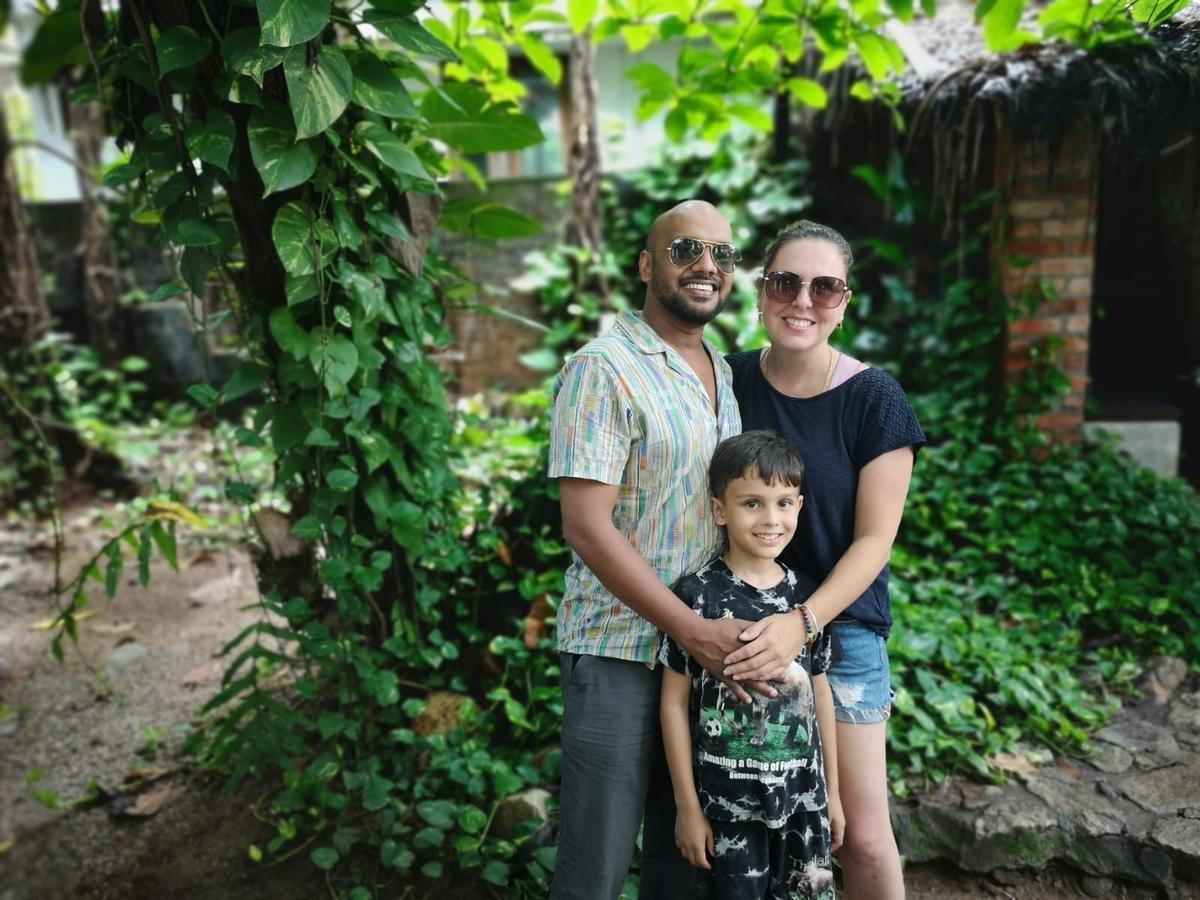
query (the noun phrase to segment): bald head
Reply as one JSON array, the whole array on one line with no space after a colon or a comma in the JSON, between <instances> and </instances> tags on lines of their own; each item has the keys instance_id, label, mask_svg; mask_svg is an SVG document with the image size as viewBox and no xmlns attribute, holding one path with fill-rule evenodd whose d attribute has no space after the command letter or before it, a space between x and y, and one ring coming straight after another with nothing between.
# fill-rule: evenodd
<instances>
[{"instance_id":1,"label":"bald head","mask_svg":"<svg viewBox=\"0 0 1200 900\"><path fill-rule=\"evenodd\" d=\"M730 232L728 224L720 212L713 204L702 200L690 199L680 203L658 216L654 221L647 237L647 248L659 248L667 245L674 237L689 233L689 229L697 225L702 225L709 229L716 228L720 236L708 239L730 240Z\"/></svg>"}]
</instances>

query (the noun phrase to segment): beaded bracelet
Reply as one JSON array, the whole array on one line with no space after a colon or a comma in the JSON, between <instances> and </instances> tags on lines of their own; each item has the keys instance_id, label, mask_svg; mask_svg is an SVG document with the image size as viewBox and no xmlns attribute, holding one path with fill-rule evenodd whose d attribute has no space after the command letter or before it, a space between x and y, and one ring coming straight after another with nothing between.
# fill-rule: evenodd
<instances>
[{"instance_id":1,"label":"beaded bracelet","mask_svg":"<svg viewBox=\"0 0 1200 900\"><path fill-rule=\"evenodd\" d=\"M804 620L807 633L807 639L806 643L811 643L817 635L818 629L816 619L812 612L807 606L803 604L797 607Z\"/></svg>"}]
</instances>

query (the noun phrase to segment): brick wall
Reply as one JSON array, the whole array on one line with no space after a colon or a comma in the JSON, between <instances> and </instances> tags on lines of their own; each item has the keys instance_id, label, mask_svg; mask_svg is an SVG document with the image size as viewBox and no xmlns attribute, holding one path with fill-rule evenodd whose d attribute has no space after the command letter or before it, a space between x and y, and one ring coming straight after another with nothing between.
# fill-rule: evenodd
<instances>
[{"instance_id":1,"label":"brick wall","mask_svg":"<svg viewBox=\"0 0 1200 900\"><path fill-rule=\"evenodd\" d=\"M996 244L996 262L1002 290L1015 314L1008 324L1004 361L1006 377L1013 378L1028 366L1031 347L1053 337L1056 348L1054 360L1070 381L1070 389L1054 409L1038 418L1038 425L1060 441L1080 440L1088 382L1088 344L1092 296L1098 167L1096 138L1080 129L1071 134L1056 153L1041 143L1019 143L1009 152L998 152L997 183L1005 193L1002 209L1005 225L1003 239Z\"/></svg>"},{"instance_id":2,"label":"brick wall","mask_svg":"<svg viewBox=\"0 0 1200 900\"><path fill-rule=\"evenodd\" d=\"M536 298L512 289L513 281L526 271L525 256L533 250L546 249L560 240L565 207L556 188L562 178L522 178L491 181L489 196L497 202L517 210L542 222L544 233L534 237L487 241L439 232L436 248L480 288L471 304L507 311L537 321L540 315ZM498 389L519 390L540 385L548 375L525 367L518 357L540 346L542 333L510 318L473 307L452 308L447 316L454 343L438 362L451 376L449 391L460 396ZM448 199L474 190L468 185L453 184L447 191Z\"/></svg>"}]
</instances>

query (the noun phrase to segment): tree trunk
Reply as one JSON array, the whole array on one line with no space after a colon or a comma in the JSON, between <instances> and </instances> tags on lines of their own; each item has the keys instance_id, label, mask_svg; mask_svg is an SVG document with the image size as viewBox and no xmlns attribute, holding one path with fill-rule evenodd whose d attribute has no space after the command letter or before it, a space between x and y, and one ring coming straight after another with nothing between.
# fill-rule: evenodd
<instances>
[{"instance_id":1,"label":"tree trunk","mask_svg":"<svg viewBox=\"0 0 1200 900\"><path fill-rule=\"evenodd\" d=\"M590 28L572 40L569 55L569 71L571 95L570 110L570 145L566 167L572 186L570 211L566 226L565 242L597 253L602 245L602 216L599 201L599 190L602 173L597 112L597 84L595 51Z\"/></svg>"},{"instance_id":2,"label":"tree trunk","mask_svg":"<svg viewBox=\"0 0 1200 900\"><path fill-rule=\"evenodd\" d=\"M119 312L120 274L106 206L98 196L95 183L88 174L98 170L105 131L102 112L97 103L67 103L67 107L74 150L80 169L78 180L82 198L81 251L83 271L84 300L88 327L88 343L97 353L103 365L110 368L117 365L122 357Z\"/></svg>"},{"instance_id":3,"label":"tree trunk","mask_svg":"<svg viewBox=\"0 0 1200 900\"><path fill-rule=\"evenodd\" d=\"M48 329L49 314L41 288L41 274L33 242L29 234L21 201L4 110L0 104L0 433L4 438L0 446L6 464L16 470L17 481L9 492L18 500L49 500L53 477L51 465L39 436L34 417L41 418L48 412L54 385L44 378L44 369L39 364L36 346Z\"/></svg>"}]
</instances>

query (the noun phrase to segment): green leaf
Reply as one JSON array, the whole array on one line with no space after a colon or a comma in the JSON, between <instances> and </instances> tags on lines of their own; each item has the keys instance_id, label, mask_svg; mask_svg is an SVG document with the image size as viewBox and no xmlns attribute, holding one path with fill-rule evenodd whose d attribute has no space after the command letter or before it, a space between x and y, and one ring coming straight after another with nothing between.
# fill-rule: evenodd
<instances>
[{"instance_id":1,"label":"green leaf","mask_svg":"<svg viewBox=\"0 0 1200 900\"><path fill-rule=\"evenodd\" d=\"M297 142L291 116L286 108L278 105L252 113L248 128L248 139L254 164L264 184L264 196L300 185L308 181L316 170L320 155L314 142L307 140Z\"/></svg>"},{"instance_id":2,"label":"green leaf","mask_svg":"<svg viewBox=\"0 0 1200 900\"><path fill-rule=\"evenodd\" d=\"M332 847L322 847L312 851L310 855L311 860L319 869L328 870L332 868L337 862L339 858L339 854L337 850Z\"/></svg>"},{"instance_id":3,"label":"green leaf","mask_svg":"<svg viewBox=\"0 0 1200 900\"><path fill-rule=\"evenodd\" d=\"M215 406L218 400L218 392L211 385L204 383L189 386L186 393L199 405L205 408L211 408Z\"/></svg>"},{"instance_id":4,"label":"green leaf","mask_svg":"<svg viewBox=\"0 0 1200 900\"><path fill-rule=\"evenodd\" d=\"M353 77L353 99L358 105L388 118L411 120L419 117L419 112L406 88L392 69L372 53L368 51L354 54L350 59Z\"/></svg>"},{"instance_id":5,"label":"green leaf","mask_svg":"<svg viewBox=\"0 0 1200 900\"><path fill-rule=\"evenodd\" d=\"M545 139L536 120L507 103L492 104L487 93L471 85L458 83L445 85L441 91L426 92L422 106L423 114L430 124L429 135L467 153L479 153L506 150L518 150L537 144Z\"/></svg>"},{"instance_id":6,"label":"green leaf","mask_svg":"<svg viewBox=\"0 0 1200 900\"><path fill-rule=\"evenodd\" d=\"M474 806L464 806L457 815L457 822L462 830L471 834L479 834L487 824L488 817L482 810Z\"/></svg>"},{"instance_id":7,"label":"green leaf","mask_svg":"<svg viewBox=\"0 0 1200 900\"><path fill-rule=\"evenodd\" d=\"M983 18L983 31L988 48L994 51L1007 49L1008 40L1015 32L1024 9L1025 0L997 0Z\"/></svg>"},{"instance_id":8,"label":"green leaf","mask_svg":"<svg viewBox=\"0 0 1200 900\"><path fill-rule=\"evenodd\" d=\"M505 863L497 860L493 860L484 865L481 870L480 875L484 880L489 882L498 886L505 886L508 884L509 872L509 866Z\"/></svg>"},{"instance_id":9,"label":"green leaf","mask_svg":"<svg viewBox=\"0 0 1200 900\"><path fill-rule=\"evenodd\" d=\"M567 9L572 32L575 35L582 34L595 17L599 7L599 0L568 0Z\"/></svg>"},{"instance_id":10,"label":"green leaf","mask_svg":"<svg viewBox=\"0 0 1200 900\"><path fill-rule=\"evenodd\" d=\"M528 32L524 33L518 32L516 39L518 45L528 60L538 71L542 73L551 84L556 86L560 83L562 76L562 65L557 54L539 38Z\"/></svg>"},{"instance_id":11,"label":"green leaf","mask_svg":"<svg viewBox=\"0 0 1200 900\"><path fill-rule=\"evenodd\" d=\"M38 24L36 33L25 51L21 61L20 78L25 85L33 85L50 80L61 69L83 61L85 56L79 13L77 9L65 8L47 16Z\"/></svg>"},{"instance_id":12,"label":"green leaf","mask_svg":"<svg viewBox=\"0 0 1200 900\"><path fill-rule=\"evenodd\" d=\"M187 247L199 247L214 246L220 243L220 237L214 229L202 221L195 219L183 219L178 223L171 236L173 241Z\"/></svg>"},{"instance_id":13,"label":"green leaf","mask_svg":"<svg viewBox=\"0 0 1200 900\"><path fill-rule=\"evenodd\" d=\"M323 530L320 520L315 515L307 515L294 523L291 529L291 534L296 537L303 540L314 540L321 537Z\"/></svg>"},{"instance_id":14,"label":"green leaf","mask_svg":"<svg viewBox=\"0 0 1200 900\"><path fill-rule=\"evenodd\" d=\"M347 385L358 369L358 351L352 340L342 334L337 334L326 328L316 328L312 335L313 346L308 357L318 376L322 378L328 391L335 395L344 395L347 391Z\"/></svg>"},{"instance_id":15,"label":"green leaf","mask_svg":"<svg viewBox=\"0 0 1200 900\"><path fill-rule=\"evenodd\" d=\"M190 154L228 173L230 159L236 142L236 126L231 115L220 108L214 108L203 122L192 120L185 129L185 140Z\"/></svg>"},{"instance_id":16,"label":"green leaf","mask_svg":"<svg viewBox=\"0 0 1200 900\"><path fill-rule=\"evenodd\" d=\"M337 447L337 443L326 429L322 428L314 428L306 437L304 443L309 446L326 447Z\"/></svg>"},{"instance_id":17,"label":"green leaf","mask_svg":"<svg viewBox=\"0 0 1200 900\"><path fill-rule=\"evenodd\" d=\"M330 22L330 0L256 0L261 26L261 44L288 47L306 42L318 36Z\"/></svg>"},{"instance_id":18,"label":"green leaf","mask_svg":"<svg viewBox=\"0 0 1200 900\"><path fill-rule=\"evenodd\" d=\"M461 198L445 204L438 222L449 231L466 234L485 239L525 237L541 234L544 228L539 221L502 205L479 198Z\"/></svg>"},{"instance_id":19,"label":"green leaf","mask_svg":"<svg viewBox=\"0 0 1200 900\"><path fill-rule=\"evenodd\" d=\"M887 77L890 66L889 56L884 44L884 39L874 33L865 33L859 35L856 40L860 56L872 80L881 81Z\"/></svg>"},{"instance_id":20,"label":"green leaf","mask_svg":"<svg viewBox=\"0 0 1200 900\"><path fill-rule=\"evenodd\" d=\"M385 126L375 122L363 121L356 126L355 133L356 137L369 152L390 168L399 174L426 183L432 183L432 179L413 150Z\"/></svg>"},{"instance_id":21,"label":"green leaf","mask_svg":"<svg viewBox=\"0 0 1200 900\"><path fill-rule=\"evenodd\" d=\"M281 65L287 52L284 48L260 45L260 33L258 27L248 26L236 30L227 35L222 43L222 55L231 71L250 77L258 87L262 88L264 73Z\"/></svg>"},{"instance_id":22,"label":"green leaf","mask_svg":"<svg viewBox=\"0 0 1200 900\"><path fill-rule=\"evenodd\" d=\"M387 37L401 46L418 54L442 60L453 61L458 58L454 50L432 35L411 16L398 15L379 9L368 9L363 15L364 21L372 25Z\"/></svg>"},{"instance_id":23,"label":"green leaf","mask_svg":"<svg viewBox=\"0 0 1200 900\"><path fill-rule=\"evenodd\" d=\"M312 341L309 336L296 322L289 308L280 308L275 310L270 314L268 322L271 333L281 348L295 359L300 360L306 358L312 350Z\"/></svg>"},{"instance_id":24,"label":"green leaf","mask_svg":"<svg viewBox=\"0 0 1200 900\"><path fill-rule=\"evenodd\" d=\"M272 229L272 238L284 269L292 276L306 275L327 264L337 249L337 239L332 227L323 219L313 219L313 209L299 201L291 201L278 210Z\"/></svg>"},{"instance_id":25,"label":"green leaf","mask_svg":"<svg viewBox=\"0 0 1200 900\"><path fill-rule=\"evenodd\" d=\"M791 78L786 83L787 90L799 102L816 109L823 109L827 105L828 97L826 90L820 83L814 80L805 78Z\"/></svg>"},{"instance_id":26,"label":"green leaf","mask_svg":"<svg viewBox=\"0 0 1200 900\"><path fill-rule=\"evenodd\" d=\"M203 59L211 52L212 42L187 26L173 26L160 35L155 45L160 77L172 72L188 68Z\"/></svg>"},{"instance_id":27,"label":"green leaf","mask_svg":"<svg viewBox=\"0 0 1200 900\"><path fill-rule=\"evenodd\" d=\"M127 163L116 166L107 172L103 178L103 184L107 187L116 189L139 179L143 171L141 166Z\"/></svg>"},{"instance_id":28,"label":"green leaf","mask_svg":"<svg viewBox=\"0 0 1200 900\"><path fill-rule=\"evenodd\" d=\"M221 395L224 401L229 401L238 399L257 390L265 383L268 373L268 369L260 364L249 362L244 362L236 369L221 391Z\"/></svg>"},{"instance_id":29,"label":"green leaf","mask_svg":"<svg viewBox=\"0 0 1200 900\"><path fill-rule=\"evenodd\" d=\"M327 473L326 480L330 487L339 492L347 492L353 489L358 481L358 475L350 470L343 468L336 468Z\"/></svg>"},{"instance_id":30,"label":"green leaf","mask_svg":"<svg viewBox=\"0 0 1200 900\"><path fill-rule=\"evenodd\" d=\"M353 78L349 64L340 50L331 46L323 47L314 61L310 60L308 45L298 45L289 50L284 61L284 70L288 86L289 102L295 120L297 140L303 139L321 133L340 117L348 104L353 93Z\"/></svg>"},{"instance_id":31,"label":"green leaf","mask_svg":"<svg viewBox=\"0 0 1200 900\"><path fill-rule=\"evenodd\" d=\"M160 286L152 292L148 298L150 302L157 302L177 296L187 291L187 286L177 281L169 281Z\"/></svg>"}]
</instances>

